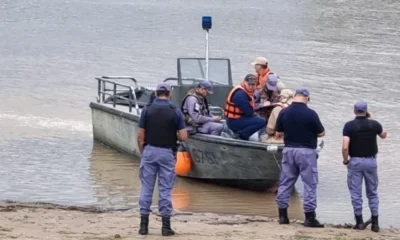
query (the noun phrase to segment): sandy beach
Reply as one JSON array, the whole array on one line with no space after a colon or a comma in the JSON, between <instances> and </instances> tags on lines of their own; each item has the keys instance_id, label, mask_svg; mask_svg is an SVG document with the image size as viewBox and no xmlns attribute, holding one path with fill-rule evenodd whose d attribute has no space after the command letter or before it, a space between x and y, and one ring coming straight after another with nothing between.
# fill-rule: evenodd
<instances>
[{"instance_id":1,"label":"sandy beach","mask_svg":"<svg viewBox=\"0 0 400 240\"><path fill-rule=\"evenodd\" d=\"M108 210L91 207L77 207L47 204L5 202L0 204L0 239L39 239L43 240L70 239L165 239L160 234L161 218L154 213L151 217L149 236L141 236L137 234L139 223L139 213L135 210ZM387 229L382 229L380 233L373 233L369 228L363 231L356 231L351 229L349 224L338 226L329 225L323 229L312 229L303 227L300 221L295 220L289 225L279 225L276 219L263 217L233 216L225 216L210 214L177 213L172 219L172 225L178 234L171 238L184 240L197 239L214 240L239 239L316 239L400 239L400 229L391 228Z\"/></svg>"}]
</instances>

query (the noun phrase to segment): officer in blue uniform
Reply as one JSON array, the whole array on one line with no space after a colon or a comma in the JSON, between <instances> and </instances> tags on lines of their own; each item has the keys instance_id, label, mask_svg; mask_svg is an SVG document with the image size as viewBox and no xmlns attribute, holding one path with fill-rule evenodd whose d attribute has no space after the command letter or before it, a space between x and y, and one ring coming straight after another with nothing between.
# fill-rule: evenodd
<instances>
[{"instance_id":1,"label":"officer in blue uniform","mask_svg":"<svg viewBox=\"0 0 400 240\"><path fill-rule=\"evenodd\" d=\"M141 113L137 138L141 156L140 170L141 190L139 202L140 208L141 220L139 234L144 235L148 234L148 229L149 217L155 183L158 175L159 199L159 211L162 216L162 236L170 236L175 234L170 225L170 216L172 211L171 194L175 180L175 158L174 154L177 146L177 140L181 141L185 141L188 137L183 115L180 109L172 105L170 101L171 93L171 86L166 83L161 83L157 85L155 93L156 99L144 109Z\"/></svg>"},{"instance_id":2,"label":"officer in blue uniform","mask_svg":"<svg viewBox=\"0 0 400 240\"><path fill-rule=\"evenodd\" d=\"M385 140L387 133L379 122L368 118L367 102L360 100L354 106L355 119L346 123L343 130L343 144L342 148L343 164L348 165L348 176L347 180L354 212L356 223L354 229L362 230L365 229L362 214L362 184L364 178L366 187L366 194L369 201L369 207L372 215L371 220L371 230L379 233L378 214L379 199L377 190L378 184L377 165L376 156L378 152L377 139L377 135Z\"/></svg>"},{"instance_id":3,"label":"officer in blue uniform","mask_svg":"<svg viewBox=\"0 0 400 240\"><path fill-rule=\"evenodd\" d=\"M315 210L317 206L317 195L316 191L318 182L317 155L316 151L317 145L317 137L321 137L325 135L325 131L317 113L306 105L310 99L308 90L304 88L296 89L292 104L281 111L278 116L275 129L277 133L277 137L284 135L284 142L285 146L283 150L282 168L280 175L280 182L276 199L279 210L279 224L289 224L289 220L287 210L292 190L300 174L304 186L304 207L305 217L304 226L309 227L325 227L316 218Z\"/></svg>"}]
</instances>

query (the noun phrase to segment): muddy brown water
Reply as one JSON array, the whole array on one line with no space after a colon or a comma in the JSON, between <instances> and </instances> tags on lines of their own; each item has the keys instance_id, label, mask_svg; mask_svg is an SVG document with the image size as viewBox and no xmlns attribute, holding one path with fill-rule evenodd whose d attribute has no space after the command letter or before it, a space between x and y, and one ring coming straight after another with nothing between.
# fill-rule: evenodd
<instances>
[{"instance_id":1,"label":"muddy brown water","mask_svg":"<svg viewBox=\"0 0 400 240\"><path fill-rule=\"evenodd\" d=\"M380 211L382 226L400 226L399 214L400 202L399 152L400 136L399 114L400 62L400 2L395 0L371 1L273 0L262 4L258 1L221 0L204 3L200 1L88 0L30 0L5 0L0 2L0 95L2 99L0 106L0 200L39 201L73 205L136 206L138 193L137 160L98 145L93 145L89 104L96 96L96 84L92 77L99 75L132 75L145 85L152 84L176 74L176 57L200 57L204 55L204 34L200 27L201 15L212 15L214 23L210 38L210 57L227 57L231 59L235 83L252 70L250 63L256 56L263 55L269 58L271 68L278 73L285 84L292 88L307 86L312 94L310 106L317 110L327 130L326 143L319 160L318 215L322 221L337 223L353 221L352 209L346 183L346 169L341 163L340 143L343 123L352 118L352 105L359 97L369 102L373 117L382 122L390 134L387 140L379 141ZM274 215L276 206L273 195L243 191L179 179L174 190L174 206L190 211L241 214ZM290 214L294 217L301 217L301 200L298 196L293 198ZM364 215L369 216L367 200L364 200ZM300 196L302 187L300 182L297 186Z\"/></svg>"}]
</instances>

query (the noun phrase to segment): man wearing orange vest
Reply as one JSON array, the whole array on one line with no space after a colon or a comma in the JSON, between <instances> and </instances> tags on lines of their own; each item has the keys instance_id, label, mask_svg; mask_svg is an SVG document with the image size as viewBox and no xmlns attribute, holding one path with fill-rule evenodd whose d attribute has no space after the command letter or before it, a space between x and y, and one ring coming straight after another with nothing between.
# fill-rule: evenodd
<instances>
[{"instance_id":1,"label":"man wearing orange vest","mask_svg":"<svg viewBox=\"0 0 400 240\"><path fill-rule=\"evenodd\" d=\"M251 136L266 126L266 121L255 113L255 108L254 93L257 82L256 77L252 74L248 74L242 82L238 85L234 87L228 95L224 113L227 119L226 123L229 129L233 131L235 134L234 138L239 138L243 140L249 140L250 136Z\"/></svg>"},{"instance_id":2,"label":"man wearing orange vest","mask_svg":"<svg viewBox=\"0 0 400 240\"><path fill-rule=\"evenodd\" d=\"M272 72L271 71L271 70L268 66L268 59L264 57L257 57L251 64L255 67L257 83L256 89L262 89L268 81L268 73ZM278 85L277 85L279 90L284 88L284 85L283 85L278 76Z\"/></svg>"}]
</instances>

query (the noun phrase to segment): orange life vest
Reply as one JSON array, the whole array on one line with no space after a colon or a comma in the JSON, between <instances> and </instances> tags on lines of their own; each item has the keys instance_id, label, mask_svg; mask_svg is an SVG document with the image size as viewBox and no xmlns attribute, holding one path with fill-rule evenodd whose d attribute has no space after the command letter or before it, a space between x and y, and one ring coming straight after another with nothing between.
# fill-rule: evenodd
<instances>
[{"instance_id":1,"label":"orange life vest","mask_svg":"<svg viewBox=\"0 0 400 240\"><path fill-rule=\"evenodd\" d=\"M227 118L236 119L237 119L243 116L243 112L232 102L232 98L234 94L237 90L241 89L245 92L248 97L251 107L252 105L253 110L255 109L254 94L247 91L243 85L245 84L241 83L233 88L229 94L227 98L226 106L225 107L224 114Z\"/></svg>"},{"instance_id":2,"label":"orange life vest","mask_svg":"<svg viewBox=\"0 0 400 240\"><path fill-rule=\"evenodd\" d=\"M265 68L261 75L259 74L256 75L257 80L257 84L256 88L258 89L262 89L264 87L268 80L268 76L269 72L271 72L270 68L266 68L266 70Z\"/></svg>"}]
</instances>

